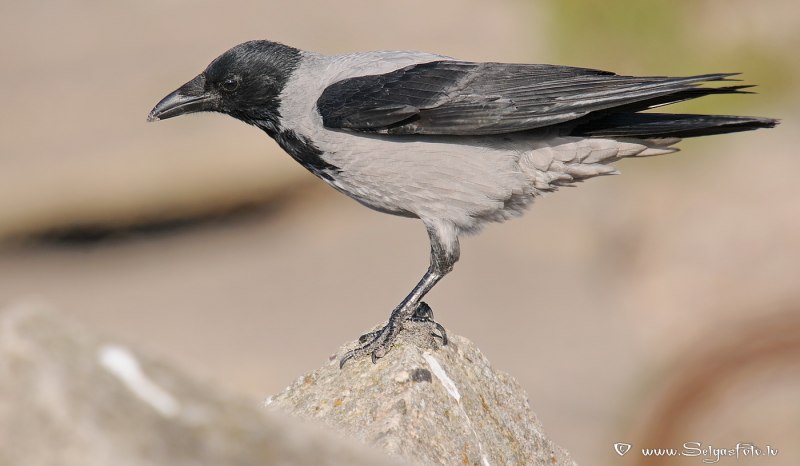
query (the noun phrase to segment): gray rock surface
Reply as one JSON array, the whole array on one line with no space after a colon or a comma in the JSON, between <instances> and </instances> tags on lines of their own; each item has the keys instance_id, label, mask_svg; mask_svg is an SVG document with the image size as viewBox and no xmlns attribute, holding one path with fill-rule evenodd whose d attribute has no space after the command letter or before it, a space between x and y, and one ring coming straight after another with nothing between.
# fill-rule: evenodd
<instances>
[{"instance_id":1,"label":"gray rock surface","mask_svg":"<svg viewBox=\"0 0 800 466\"><path fill-rule=\"evenodd\" d=\"M39 465L81 466L108 465L124 466L171 465L270 465L293 466L342 465L386 465L399 463L354 442L345 441L281 416L264 412L256 402L249 402L217 392L161 363L118 344L103 341L62 316L41 305L28 303L0 308L0 465L28 466Z\"/></svg>"},{"instance_id":2,"label":"gray rock surface","mask_svg":"<svg viewBox=\"0 0 800 466\"><path fill-rule=\"evenodd\" d=\"M463 337L451 336L448 346L441 346L432 338L428 327L418 324L401 333L392 350L374 365L368 357L350 361L340 371L338 363L339 357L354 344L344 347L323 367L299 379L282 393L269 399L267 405L270 410L279 410L307 419L319 420L345 435L355 437L418 465L574 465L567 452L548 439L535 415L531 410L525 393L512 377L493 368L475 345Z\"/></svg>"}]
</instances>

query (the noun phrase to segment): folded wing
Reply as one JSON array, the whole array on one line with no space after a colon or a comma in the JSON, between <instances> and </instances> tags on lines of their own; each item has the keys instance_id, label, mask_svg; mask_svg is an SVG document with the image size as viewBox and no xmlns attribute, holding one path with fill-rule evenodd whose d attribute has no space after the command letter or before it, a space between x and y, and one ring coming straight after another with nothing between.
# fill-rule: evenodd
<instances>
[{"instance_id":1,"label":"folded wing","mask_svg":"<svg viewBox=\"0 0 800 466\"><path fill-rule=\"evenodd\" d=\"M552 65L540 65L436 61L409 66L386 74L362 76L343 80L330 85L316 102L325 127L383 134L477 135L499 134L530 130L594 116L603 117L616 112L628 113L710 94L739 92L747 86L701 87L704 82L727 80L732 75L724 73L685 77L631 77L598 70Z\"/></svg>"}]
</instances>

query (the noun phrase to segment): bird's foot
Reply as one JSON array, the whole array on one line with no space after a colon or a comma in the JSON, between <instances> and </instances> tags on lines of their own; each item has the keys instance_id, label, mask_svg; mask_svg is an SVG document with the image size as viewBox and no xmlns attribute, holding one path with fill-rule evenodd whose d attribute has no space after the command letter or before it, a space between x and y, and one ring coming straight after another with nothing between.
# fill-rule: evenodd
<instances>
[{"instance_id":1,"label":"bird's foot","mask_svg":"<svg viewBox=\"0 0 800 466\"><path fill-rule=\"evenodd\" d=\"M442 339L443 345L447 345L448 340L446 332L443 326L434 320L433 316L433 312L430 306L423 301L408 320L409 321L423 323L431 323L440 333L432 333L433 336ZM384 328L364 334L359 337L359 343L365 343L368 341L374 340L383 329Z\"/></svg>"},{"instance_id":2,"label":"bird's foot","mask_svg":"<svg viewBox=\"0 0 800 466\"><path fill-rule=\"evenodd\" d=\"M413 322L426 323L432 325L440 333L432 332L431 335L441 339L443 345L448 345L448 340L446 332L442 325L434 320L432 308L427 303L421 302L409 320Z\"/></svg>"},{"instance_id":3,"label":"bird's foot","mask_svg":"<svg viewBox=\"0 0 800 466\"><path fill-rule=\"evenodd\" d=\"M340 361L340 368L342 368L347 361L353 358L357 358L370 355L373 363L377 362L377 359L383 357L389 350L393 344L402 326L398 323L393 322L391 318L390 321L383 327L375 331L362 335L359 339L360 346L344 354Z\"/></svg>"},{"instance_id":4,"label":"bird's foot","mask_svg":"<svg viewBox=\"0 0 800 466\"><path fill-rule=\"evenodd\" d=\"M387 324L378 330L362 335L359 339L360 346L346 353L340 360L340 369L349 359L370 355L373 363L386 354L392 346L397 336L402 329L405 322L408 321L433 325L440 334L432 332L433 336L442 339L443 345L447 345L448 341L444 327L433 320L433 311L427 303L421 302L411 316L405 319L399 309L393 312Z\"/></svg>"}]
</instances>

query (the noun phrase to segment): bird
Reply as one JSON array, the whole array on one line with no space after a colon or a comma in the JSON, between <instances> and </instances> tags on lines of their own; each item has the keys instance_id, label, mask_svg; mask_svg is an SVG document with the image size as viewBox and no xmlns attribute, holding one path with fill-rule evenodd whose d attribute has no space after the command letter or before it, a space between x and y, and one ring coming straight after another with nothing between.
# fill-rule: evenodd
<instances>
[{"instance_id":1,"label":"bird","mask_svg":"<svg viewBox=\"0 0 800 466\"><path fill-rule=\"evenodd\" d=\"M681 77L620 75L603 70L548 64L523 64L463 61L439 54L408 51L381 51L328 55L302 50L275 41L255 40L236 45L213 60L202 72L159 101L147 117L150 122L198 112L218 112L261 129L302 166L338 191L375 211L422 220L430 241L430 261L427 270L408 295L392 311L386 325L361 337L358 346L341 356L340 369L349 359L370 356L373 363L387 354L406 323L415 320L434 324L447 344L444 328L435 321L423 297L452 269L460 256L459 237L479 232L487 223L500 222L519 216L539 196L593 177L618 174L612 163L627 157L635 158L674 153L680 139L774 127L779 122L772 118L644 112L653 108L710 95L750 93L750 85L730 84L738 73L715 73Z\"/></svg>"}]
</instances>

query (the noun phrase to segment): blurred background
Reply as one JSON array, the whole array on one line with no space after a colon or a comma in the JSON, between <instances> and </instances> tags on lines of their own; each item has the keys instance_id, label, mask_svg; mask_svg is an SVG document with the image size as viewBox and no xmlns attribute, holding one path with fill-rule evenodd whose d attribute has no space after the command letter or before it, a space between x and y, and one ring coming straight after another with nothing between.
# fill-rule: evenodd
<instances>
[{"instance_id":1,"label":"blurred background","mask_svg":"<svg viewBox=\"0 0 800 466\"><path fill-rule=\"evenodd\" d=\"M340 195L303 170L260 131L219 115L202 115L147 125L146 114L159 99L192 77L221 52L244 40L266 38L326 54L389 48L427 50L468 60L555 63L607 69L623 74L677 75L735 71L758 86L758 95L708 97L675 110L782 118L779 128L682 142L678 155L618 163L623 175L594 180L540 199L524 217L463 240L461 262L427 299L447 330L475 340L496 367L518 378L552 440L568 449L579 464L637 464L645 461L636 448L678 448L686 441L724 449L743 441L780 450L773 458L742 459L735 464L800 465L800 200L798 147L800 14L792 0L695 0L659 2L628 0L541 1L413 0L385 4L374 2L230 1L84 2L0 2L0 97L0 302L45 301L105 334L146 348L223 387L260 399L280 391L296 377L321 365L338 347L384 319L422 274L428 261L427 237L420 222L375 213ZM635 452L621 458L611 449L614 442L633 443ZM699 458L659 459L646 464L700 464Z\"/></svg>"}]
</instances>

